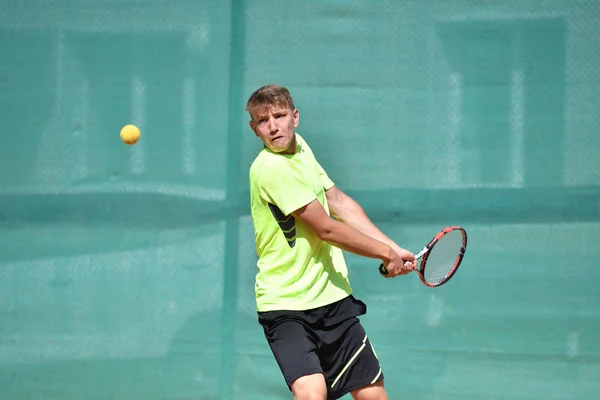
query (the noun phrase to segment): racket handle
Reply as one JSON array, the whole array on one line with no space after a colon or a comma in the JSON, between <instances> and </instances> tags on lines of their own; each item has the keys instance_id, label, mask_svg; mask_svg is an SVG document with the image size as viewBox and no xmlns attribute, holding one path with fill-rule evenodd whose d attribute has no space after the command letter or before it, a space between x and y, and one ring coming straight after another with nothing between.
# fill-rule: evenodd
<instances>
[{"instance_id":1,"label":"racket handle","mask_svg":"<svg viewBox=\"0 0 600 400\"><path fill-rule=\"evenodd\" d=\"M389 272L388 271L386 267L382 262L379 267L379 270L380 274L384 275L388 275Z\"/></svg>"}]
</instances>

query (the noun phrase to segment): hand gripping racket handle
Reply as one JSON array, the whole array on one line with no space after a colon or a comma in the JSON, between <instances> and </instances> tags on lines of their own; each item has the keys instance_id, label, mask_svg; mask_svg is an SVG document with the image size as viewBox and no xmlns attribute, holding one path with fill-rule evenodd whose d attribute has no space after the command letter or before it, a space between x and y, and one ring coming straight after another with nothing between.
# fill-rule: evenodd
<instances>
[{"instance_id":1,"label":"hand gripping racket handle","mask_svg":"<svg viewBox=\"0 0 600 400\"><path fill-rule=\"evenodd\" d=\"M415 256L415 261L421 258L429 249L429 248L430 247L426 246L416 255ZM379 267L379 270L380 274L384 275L388 275L389 273L386 267L382 262Z\"/></svg>"}]
</instances>

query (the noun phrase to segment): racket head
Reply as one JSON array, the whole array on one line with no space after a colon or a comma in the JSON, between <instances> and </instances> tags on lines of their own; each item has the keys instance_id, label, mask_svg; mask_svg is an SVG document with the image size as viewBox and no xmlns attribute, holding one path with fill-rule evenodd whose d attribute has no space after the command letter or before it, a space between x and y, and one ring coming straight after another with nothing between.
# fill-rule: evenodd
<instances>
[{"instance_id":1,"label":"racket head","mask_svg":"<svg viewBox=\"0 0 600 400\"><path fill-rule=\"evenodd\" d=\"M426 286L433 287L438 287L443 285L449 281L454 275L463 260L467 245L467 232L460 226L449 226L440 231L429 243L424 250L418 272L421 280Z\"/></svg>"}]
</instances>

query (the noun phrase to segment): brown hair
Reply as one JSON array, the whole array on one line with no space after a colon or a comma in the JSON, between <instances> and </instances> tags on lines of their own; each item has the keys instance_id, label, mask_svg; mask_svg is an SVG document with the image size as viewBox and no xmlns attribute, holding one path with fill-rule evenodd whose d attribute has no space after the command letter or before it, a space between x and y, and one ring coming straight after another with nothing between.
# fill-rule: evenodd
<instances>
[{"instance_id":1,"label":"brown hair","mask_svg":"<svg viewBox=\"0 0 600 400\"><path fill-rule=\"evenodd\" d=\"M261 110L266 108L275 106L278 107L285 107L294 110L295 106L291 95L288 89L284 87L272 84L261 87L253 93L252 93L245 108L250 114L252 117L253 112Z\"/></svg>"}]
</instances>

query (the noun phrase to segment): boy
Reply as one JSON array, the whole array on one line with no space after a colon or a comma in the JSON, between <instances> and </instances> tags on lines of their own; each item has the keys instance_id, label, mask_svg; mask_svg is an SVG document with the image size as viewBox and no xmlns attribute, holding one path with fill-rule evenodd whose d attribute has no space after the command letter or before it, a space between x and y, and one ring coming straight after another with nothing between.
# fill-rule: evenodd
<instances>
[{"instance_id":1,"label":"boy","mask_svg":"<svg viewBox=\"0 0 600 400\"><path fill-rule=\"evenodd\" d=\"M282 86L266 85L250 95L246 108L251 117L250 127L265 145L252 164L249 174L252 216L259 259L255 287L258 318L274 356L295 399L337 399L350 392L355 400L387 400L383 382L383 375L377 357L361 324L357 317L366 313L366 305L353 296L342 249L362 256L381 260L386 266L390 277L408 273L414 268L414 255L396 244L375 227L358 203L337 188L317 161L307 143L295 130L299 122L299 113L288 90Z\"/></svg>"}]
</instances>

